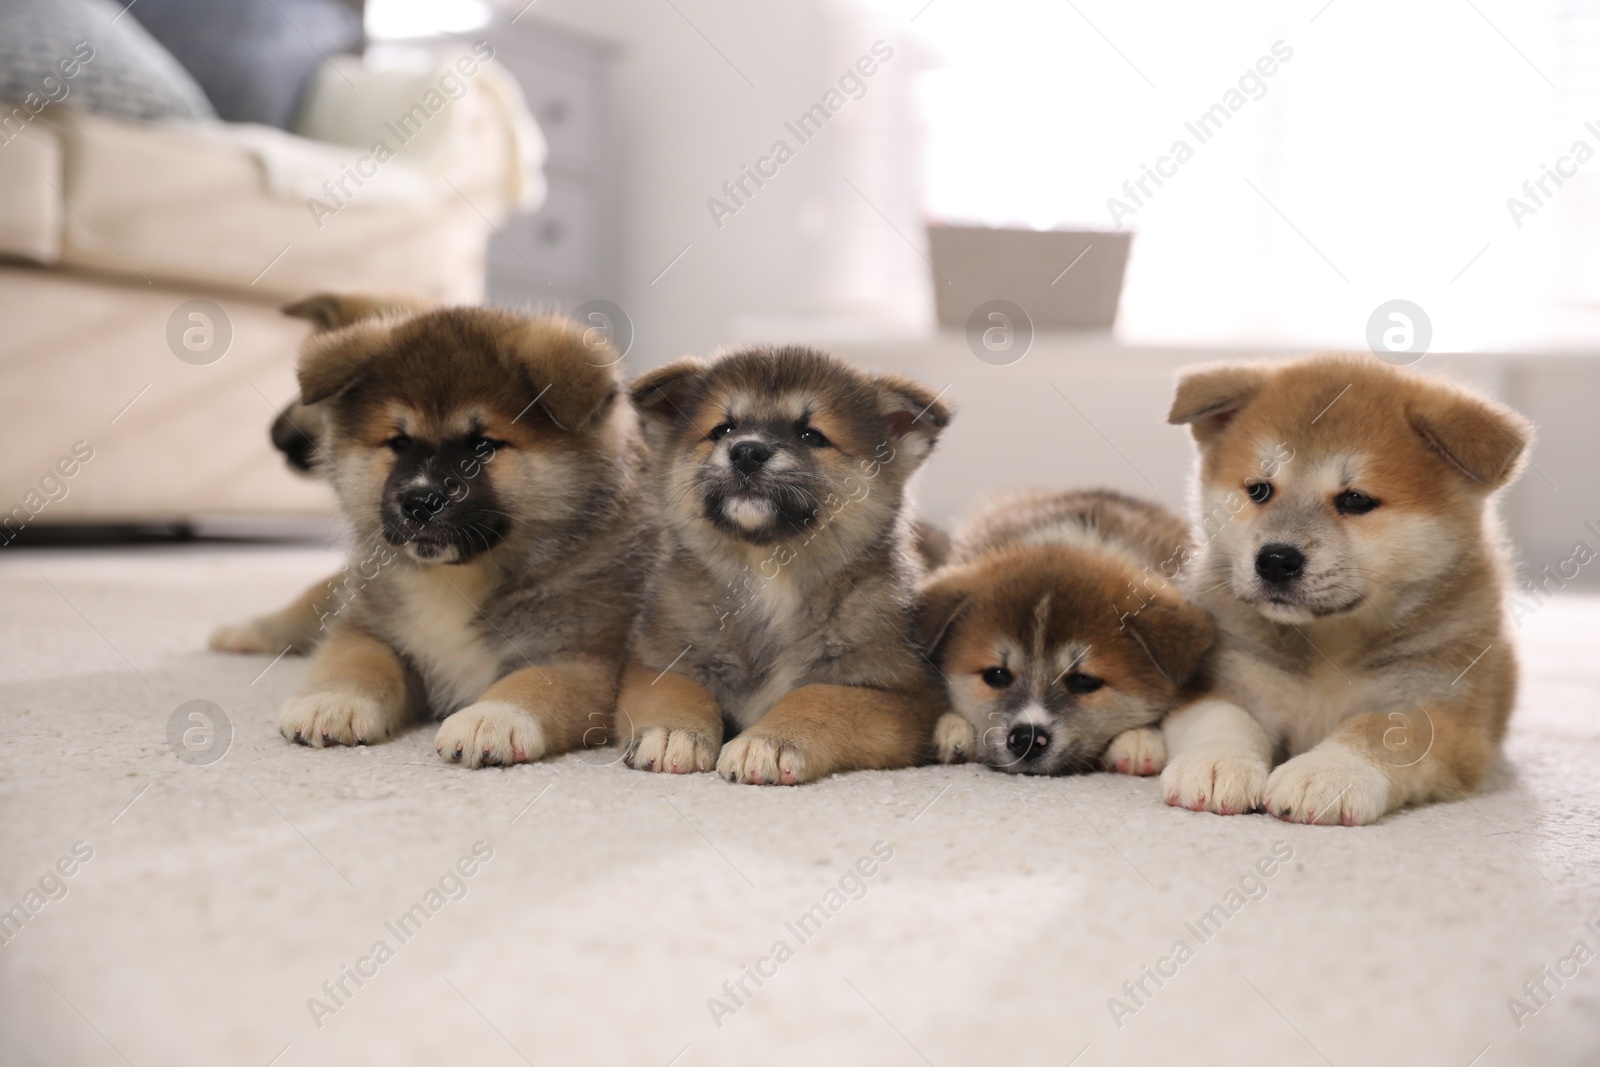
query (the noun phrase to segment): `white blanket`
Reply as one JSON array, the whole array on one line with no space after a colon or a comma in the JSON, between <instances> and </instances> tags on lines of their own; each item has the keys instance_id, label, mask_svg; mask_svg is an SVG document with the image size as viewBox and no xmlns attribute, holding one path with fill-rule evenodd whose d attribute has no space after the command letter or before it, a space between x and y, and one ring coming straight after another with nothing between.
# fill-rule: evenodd
<instances>
[{"instance_id":1,"label":"white blanket","mask_svg":"<svg viewBox=\"0 0 1600 1067\"><path fill-rule=\"evenodd\" d=\"M473 122L492 120L504 130L513 148L505 177L507 199L521 212L532 212L542 205L546 190L543 168L547 153L545 140L516 80L493 62L482 63L463 50L430 55L424 64L374 63L355 56L334 56L316 74L294 133L256 124L193 124L189 126L246 148L260 160L268 187L274 194L292 199L330 199L330 186L352 169L361 176L360 199L367 206L424 203L456 195L447 179L469 168ZM425 122L403 121L421 105ZM465 57L475 72L464 77L457 65Z\"/></svg>"}]
</instances>

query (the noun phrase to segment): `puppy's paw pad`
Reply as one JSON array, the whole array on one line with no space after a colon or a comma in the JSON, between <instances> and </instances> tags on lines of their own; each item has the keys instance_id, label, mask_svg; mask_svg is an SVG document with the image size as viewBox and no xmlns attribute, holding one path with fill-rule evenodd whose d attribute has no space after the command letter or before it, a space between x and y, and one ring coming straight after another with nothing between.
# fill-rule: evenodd
<instances>
[{"instance_id":1,"label":"puppy's paw pad","mask_svg":"<svg viewBox=\"0 0 1600 1067\"><path fill-rule=\"evenodd\" d=\"M664 727L649 727L639 732L635 742L629 746L625 760L630 767L640 770L680 774L710 771L716 763L719 747L718 742L709 735L699 731Z\"/></svg>"},{"instance_id":2,"label":"puppy's paw pad","mask_svg":"<svg viewBox=\"0 0 1600 1067\"><path fill-rule=\"evenodd\" d=\"M811 780L813 776L804 755L796 745L760 735L737 737L723 746L717 765L718 774L731 781L744 784L772 784L793 785Z\"/></svg>"},{"instance_id":3,"label":"puppy's paw pad","mask_svg":"<svg viewBox=\"0 0 1600 1067\"><path fill-rule=\"evenodd\" d=\"M1370 760L1340 745L1330 744L1315 748L1286 762L1272 773L1266 784L1265 805L1269 813L1286 821L1324 825L1364 825L1375 821L1390 810L1390 783L1384 771Z\"/></svg>"},{"instance_id":4,"label":"puppy's paw pad","mask_svg":"<svg viewBox=\"0 0 1600 1067\"><path fill-rule=\"evenodd\" d=\"M387 740L398 724L399 716L394 714L378 700L366 694L351 690L326 690L303 694L291 699L285 706L279 718L279 731L289 740L318 747L375 743Z\"/></svg>"},{"instance_id":5,"label":"puppy's paw pad","mask_svg":"<svg viewBox=\"0 0 1600 1067\"><path fill-rule=\"evenodd\" d=\"M517 705L502 701L481 701L453 713L441 724L435 739L436 752L447 761L462 763L471 768L512 764L537 760L543 757L546 747L542 725L533 713Z\"/></svg>"},{"instance_id":6,"label":"puppy's paw pad","mask_svg":"<svg viewBox=\"0 0 1600 1067\"><path fill-rule=\"evenodd\" d=\"M961 763L975 757L977 749L977 732L967 719L960 715L952 713L944 713L935 725L933 737L934 750L938 762L945 764Z\"/></svg>"},{"instance_id":7,"label":"puppy's paw pad","mask_svg":"<svg viewBox=\"0 0 1600 1067\"><path fill-rule=\"evenodd\" d=\"M243 622L223 625L214 630L209 639L208 646L212 651L245 654L267 654L276 655L283 652L287 642L281 640L258 620L252 619Z\"/></svg>"},{"instance_id":8,"label":"puppy's paw pad","mask_svg":"<svg viewBox=\"0 0 1600 1067\"><path fill-rule=\"evenodd\" d=\"M1161 776L1164 799L1169 805L1226 815L1248 812L1261 806L1269 771L1266 763L1254 757L1230 752L1197 751L1179 755L1168 762Z\"/></svg>"},{"instance_id":9,"label":"puppy's paw pad","mask_svg":"<svg viewBox=\"0 0 1600 1067\"><path fill-rule=\"evenodd\" d=\"M1102 764L1106 770L1118 773L1144 776L1153 775L1162 771L1166 763L1166 748L1161 730L1154 728L1140 728L1126 731L1114 738L1102 757Z\"/></svg>"}]
</instances>

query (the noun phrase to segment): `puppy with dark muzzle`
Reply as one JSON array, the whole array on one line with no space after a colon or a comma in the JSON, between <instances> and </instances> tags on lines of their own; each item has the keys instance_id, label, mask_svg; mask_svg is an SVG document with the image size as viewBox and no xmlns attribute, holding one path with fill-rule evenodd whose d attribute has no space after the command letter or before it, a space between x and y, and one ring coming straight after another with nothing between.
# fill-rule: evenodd
<instances>
[{"instance_id":1,"label":"puppy with dark muzzle","mask_svg":"<svg viewBox=\"0 0 1600 1067\"><path fill-rule=\"evenodd\" d=\"M730 781L791 785L854 769L903 767L922 761L943 699L931 669L909 637L912 588L919 572L906 486L929 453L950 413L931 391L898 376L866 374L820 352L802 348L747 348L708 363L688 358L643 375L632 387L655 452L655 473L664 513L662 548L634 639L618 705L618 728L631 767L675 774L715 769Z\"/></svg>"},{"instance_id":2,"label":"puppy with dark muzzle","mask_svg":"<svg viewBox=\"0 0 1600 1067\"><path fill-rule=\"evenodd\" d=\"M1509 566L1493 507L1496 493L1516 478L1533 433L1528 421L1504 406L1462 388L1363 356L1320 356L1282 364L1213 365L1187 370L1178 385L1169 421L1189 426L1198 445L1202 543L1185 581L1220 625L1212 694L1166 719L1168 761L1162 780L1168 803L1225 815L1260 808L1294 822L1364 825L1401 806L1463 797L1480 783L1505 731L1516 688L1516 659L1502 601Z\"/></svg>"},{"instance_id":3,"label":"puppy with dark muzzle","mask_svg":"<svg viewBox=\"0 0 1600 1067\"><path fill-rule=\"evenodd\" d=\"M1188 550L1189 534L1182 520L1158 506L1108 491L1022 493L996 499L980 509L957 535L948 561L919 590L919 631L946 681L953 710L935 726L935 751L941 763L976 758L1010 773L1057 775L1104 769L1142 775L1158 773L1166 762L1159 721L1203 686L1203 663L1215 631L1208 615L1186 599L1170 581Z\"/></svg>"},{"instance_id":4,"label":"puppy with dark muzzle","mask_svg":"<svg viewBox=\"0 0 1600 1067\"><path fill-rule=\"evenodd\" d=\"M621 390L616 354L588 343L580 327L556 316L530 318L490 309L455 308L421 312L353 301L337 310L341 326L312 335L299 363L300 407L316 412L315 469L333 485L353 534L352 558L329 606L321 595L323 635L313 657L308 685L284 708L279 729L290 739L317 746L379 742L425 714L444 719L435 743L442 757L474 766L520 762L606 741L624 650L652 544L650 514L639 488L645 457L636 414Z\"/></svg>"}]
</instances>

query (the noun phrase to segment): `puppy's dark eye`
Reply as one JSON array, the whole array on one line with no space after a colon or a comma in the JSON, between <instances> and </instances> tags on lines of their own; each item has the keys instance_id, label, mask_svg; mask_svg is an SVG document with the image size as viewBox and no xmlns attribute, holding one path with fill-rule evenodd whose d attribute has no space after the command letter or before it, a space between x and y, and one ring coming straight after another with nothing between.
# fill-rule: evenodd
<instances>
[{"instance_id":1,"label":"puppy's dark eye","mask_svg":"<svg viewBox=\"0 0 1600 1067\"><path fill-rule=\"evenodd\" d=\"M1367 513L1379 506L1379 501L1364 493L1354 490L1347 490L1337 495L1334 500L1335 507L1340 513L1348 515L1358 515Z\"/></svg>"},{"instance_id":2,"label":"puppy's dark eye","mask_svg":"<svg viewBox=\"0 0 1600 1067\"><path fill-rule=\"evenodd\" d=\"M799 440L813 448L825 448L831 446L831 441L820 431L812 427L807 427L799 431Z\"/></svg>"},{"instance_id":3,"label":"puppy's dark eye","mask_svg":"<svg viewBox=\"0 0 1600 1067\"><path fill-rule=\"evenodd\" d=\"M727 421L714 426L707 436L707 439L713 442L719 441L730 433L735 429L735 424L731 421Z\"/></svg>"},{"instance_id":4,"label":"puppy's dark eye","mask_svg":"<svg viewBox=\"0 0 1600 1067\"><path fill-rule=\"evenodd\" d=\"M395 435L386 441L385 445L397 454L402 453L409 449L412 442L411 438L404 433Z\"/></svg>"},{"instance_id":5,"label":"puppy's dark eye","mask_svg":"<svg viewBox=\"0 0 1600 1067\"><path fill-rule=\"evenodd\" d=\"M1002 666L989 667L980 673L984 683L992 688L999 689L1006 689L1012 684L1013 676L1009 670Z\"/></svg>"},{"instance_id":6,"label":"puppy's dark eye","mask_svg":"<svg viewBox=\"0 0 1600 1067\"><path fill-rule=\"evenodd\" d=\"M1065 677L1065 685L1068 692L1077 695L1093 692L1103 687L1105 683L1102 679L1082 672L1072 672Z\"/></svg>"},{"instance_id":7,"label":"puppy's dark eye","mask_svg":"<svg viewBox=\"0 0 1600 1067\"><path fill-rule=\"evenodd\" d=\"M508 446L508 442L479 434L469 438L467 443L470 450L480 457L493 453Z\"/></svg>"},{"instance_id":8,"label":"puppy's dark eye","mask_svg":"<svg viewBox=\"0 0 1600 1067\"><path fill-rule=\"evenodd\" d=\"M1263 505L1273 496L1274 488L1270 482L1257 482L1246 485L1246 490L1250 499L1258 505Z\"/></svg>"}]
</instances>

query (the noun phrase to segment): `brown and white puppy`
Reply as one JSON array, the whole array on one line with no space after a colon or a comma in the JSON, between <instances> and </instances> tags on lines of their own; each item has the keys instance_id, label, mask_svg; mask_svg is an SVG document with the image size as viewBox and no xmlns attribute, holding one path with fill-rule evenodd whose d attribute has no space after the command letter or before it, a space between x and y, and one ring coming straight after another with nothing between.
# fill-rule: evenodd
<instances>
[{"instance_id":1,"label":"brown and white puppy","mask_svg":"<svg viewBox=\"0 0 1600 1067\"><path fill-rule=\"evenodd\" d=\"M287 738L316 746L380 742L423 714L443 718L435 746L445 758L473 766L514 763L605 742L624 650L651 548L649 511L639 490L645 451L613 357L586 344L580 327L556 316L529 318L491 309L453 308L417 313L380 311L308 339L298 364L302 403L320 411L317 453L353 533L353 549L334 617L312 660L308 685L283 710L279 728Z\"/></svg>"},{"instance_id":2,"label":"brown and white puppy","mask_svg":"<svg viewBox=\"0 0 1600 1067\"><path fill-rule=\"evenodd\" d=\"M1214 631L1209 615L1186 600L1171 581L1190 543L1184 521L1156 505L1102 490L1024 493L997 498L980 509L958 534L949 560L920 589L919 627L946 681L953 712L940 718L935 735L936 756L944 763L973 757L1011 773L1058 775L1105 769L1134 774L1157 774L1166 760L1159 723L1167 711L1193 696Z\"/></svg>"},{"instance_id":3,"label":"brown and white puppy","mask_svg":"<svg viewBox=\"0 0 1600 1067\"><path fill-rule=\"evenodd\" d=\"M948 409L928 389L898 376L868 374L812 349L751 347L707 363L690 357L645 374L632 387L655 452L654 479L662 499L664 534L618 703L617 729L631 767L676 773L716 770L730 781L793 785L851 769L904 767L923 760L943 699L931 669L909 638L912 589L918 576L906 487L949 419Z\"/></svg>"},{"instance_id":4,"label":"brown and white puppy","mask_svg":"<svg viewBox=\"0 0 1600 1067\"><path fill-rule=\"evenodd\" d=\"M1366 824L1404 805L1459 798L1479 784L1504 732L1516 689L1516 661L1502 603L1507 557L1492 506L1495 493L1515 479L1533 433L1529 422L1508 408L1437 379L1394 368L1368 356L1321 356L1288 363L1199 366L1182 374L1168 421L1190 426L1199 448L1199 499L1206 539L1188 570L1188 585L1220 625L1213 697L1169 716L1165 728L1169 760L1162 777L1167 803L1226 814L1261 808L1295 822Z\"/></svg>"}]
</instances>

